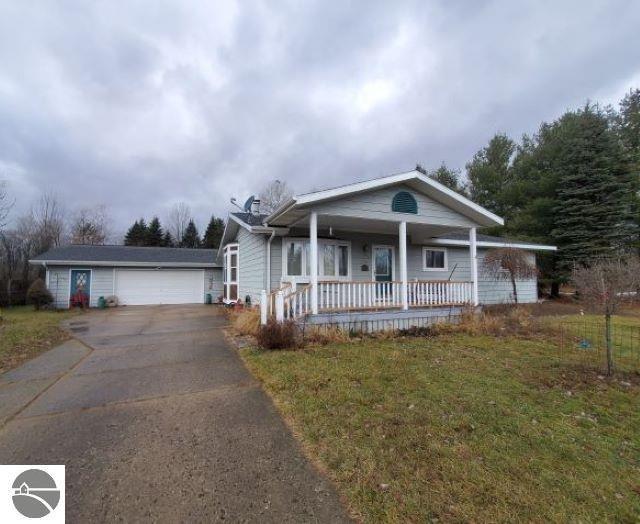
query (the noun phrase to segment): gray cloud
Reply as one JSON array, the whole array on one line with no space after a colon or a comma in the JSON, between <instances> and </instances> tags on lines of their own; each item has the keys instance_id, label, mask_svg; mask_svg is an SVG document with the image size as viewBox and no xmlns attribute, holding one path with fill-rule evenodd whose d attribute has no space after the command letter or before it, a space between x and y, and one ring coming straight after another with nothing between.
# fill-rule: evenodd
<instances>
[{"instance_id":1,"label":"gray cloud","mask_svg":"<svg viewBox=\"0 0 640 524\"><path fill-rule=\"evenodd\" d=\"M40 191L55 190L68 206L107 204L120 229L140 216L164 215L174 202L189 202L202 226L210 213L225 214L230 196L245 197L273 178L283 179L299 191L410 169L418 161L433 168L443 161L459 169L498 129L516 137L590 98L614 103L640 76L637 36L640 6L637 2L506 2L484 2L269 2L233 3L193 2L0 2L0 178L7 178L17 202L15 214L26 210Z\"/></svg>"}]
</instances>

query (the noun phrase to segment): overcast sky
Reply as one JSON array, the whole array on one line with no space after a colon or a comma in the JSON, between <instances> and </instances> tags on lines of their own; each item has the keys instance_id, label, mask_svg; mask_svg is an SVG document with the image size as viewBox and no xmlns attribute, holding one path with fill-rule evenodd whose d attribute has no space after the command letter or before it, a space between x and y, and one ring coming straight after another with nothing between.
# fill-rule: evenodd
<instances>
[{"instance_id":1,"label":"overcast sky","mask_svg":"<svg viewBox=\"0 0 640 524\"><path fill-rule=\"evenodd\" d=\"M139 216L164 215L178 201L189 203L202 228L211 213L227 215L231 195L242 200L274 178L283 179L298 192L412 169L418 161L429 169L444 162L459 169L498 130L516 138L588 99L615 103L631 86L640 86L640 1L518 1L396 2L298 1L284 2L106 1L0 0L0 173L16 200L14 215L24 212L42 191L55 191L68 208L106 204L119 231Z\"/></svg>"}]
</instances>

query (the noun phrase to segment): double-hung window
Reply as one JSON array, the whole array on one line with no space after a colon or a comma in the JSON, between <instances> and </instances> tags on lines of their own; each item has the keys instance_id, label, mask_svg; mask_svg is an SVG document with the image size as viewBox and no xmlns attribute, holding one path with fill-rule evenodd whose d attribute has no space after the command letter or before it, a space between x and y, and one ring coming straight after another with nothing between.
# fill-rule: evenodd
<instances>
[{"instance_id":1,"label":"double-hung window","mask_svg":"<svg viewBox=\"0 0 640 524\"><path fill-rule=\"evenodd\" d=\"M446 248L427 247L423 247L423 271L442 271L447 270L447 252Z\"/></svg>"},{"instance_id":2,"label":"double-hung window","mask_svg":"<svg viewBox=\"0 0 640 524\"><path fill-rule=\"evenodd\" d=\"M318 241L318 276L327 280L346 279L350 276L350 243L342 241L322 239ZM311 270L310 243L308 239L285 239L283 252L285 256L284 277L297 277L303 280L310 278Z\"/></svg>"}]
</instances>

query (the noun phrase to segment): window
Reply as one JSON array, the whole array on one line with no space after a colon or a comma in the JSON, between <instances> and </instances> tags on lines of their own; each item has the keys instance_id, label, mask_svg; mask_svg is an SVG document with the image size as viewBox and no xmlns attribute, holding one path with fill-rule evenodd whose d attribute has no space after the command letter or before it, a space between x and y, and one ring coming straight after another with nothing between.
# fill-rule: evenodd
<instances>
[{"instance_id":1,"label":"window","mask_svg":"<svg viewBox=\"0 0 640 524\"><path fill-rule=\"evenodd\" d=\"M322 246L323 256L323 262L321 270L321 274L324 276L335 276L336 258L335 259L336 251L336 246L333 244L326 244Z\"/></svg>"},{"instance_id":2,"label":"window","mask_svg":"<svg viewBox=\"0 0 640 524\"><path fill-rule=\"evenodd\" d=\"M287 274L291 276L302 276L303 242L290 242L287 246Z\"/></svg>"},{"instance_id":3,"label":"window","mask_svg":"<svg viewBox=\"0 0 640 524\"><path fill-rule=\"evenodd\" d=\"M349 274L349 247L345 245L338 245L338 276L347 277Z\"/></svg>"},{"instance_id":4,"label":"window","mask_svg":"<svg viewBox=\"0 0 640 524\"><path fill-rule=\"evenodd\" d=\"M223 265L224 263L223 274L223 298L226 303L236 301L238 298L238 260L239 248L238 244L229 244L224 247Z\"/></svg>"},{"instance_id":5,"label":"window","mask_svg":"<svg viewBox=\"0 0 640 524\"><path fill-rule=\"evenodd\" d=\"M423 271L432 271L447 270L447 251L443 248L439 248L423 247Z\"/></svg>"},{"instance_id":6,"label":"window","mask_svg":"<svg viewBox=\"0 0 640 524\"><path fill-rule=\"evenodd\" d=\"M348 278L350 274L349 262L350 258L350 243L324 239L318 241L318 276L329 280L333 279ZM310 243L308 239L284 239L284 254L286 261L284 277L300 277L305 280L311 273Z\"/></svg>"}]
</instances>

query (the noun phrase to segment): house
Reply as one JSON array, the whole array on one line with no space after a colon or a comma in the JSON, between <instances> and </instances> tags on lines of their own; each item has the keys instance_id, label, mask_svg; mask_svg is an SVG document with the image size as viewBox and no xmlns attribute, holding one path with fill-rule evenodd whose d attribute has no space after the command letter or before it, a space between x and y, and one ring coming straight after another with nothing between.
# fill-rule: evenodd
<instances>
[{"instance_id":1,"label":"house","mask_svg":"<svg viewBox=\"0 0 640 524\"><path fill-rule=\"evenodd\" d=\"M270 215L260 214L258 200L244 212L230 213L216 261L223 266L223 296L225 302L246 301L262 306L263 322L271 315L284 319L303 319L310 323L334 323L345 326L357 323L401 320L401 325L412 325L418 319L460 310L463 306L512 302L511 283L483 270L483 257L490 248L509 246L524 250L532 264L536 259L536 252L554 250L556 247L507 240L478 234L477 228L503 225L503 219L419 172L411 171L385 177L295 196ZM531 278L516 282L520 302L537 301L537 280Z\"/></svg>"},{"instance_id":2,"label":"house","mask_svg":"<svg viewBox=\"0 0 640 524\"><path fill-rule=\"evenodd\" d=\"M32 259L30 263L44 266L46 270L46 284L53 296L55 308L67 308L78 291L87 296L87 303L92 307L97 306L99 297L116 296L121 305L172 304L205 303L207 293L211 295L213 300L222 294L222 268L215 262L217 250L150 247L71 245L54 248Z\"/></svg>"},{"instance_id":3,"label":"house","mask_svg":"<svg viewBox=\"0 0 640 524\"><path fill-rule=\"evenodd\" d=\"M316 323L346 325L379 322L410 326L434 316L458 314L464 306L512 302L511 283L483 270L483 258L489 249L508 246L524 250L533 265L537 252L555 250L555 246L509 241L476 233L478 228L503 225L503 219L416 170L296 196L269 215L260 213L259 201L253 201L244 212L230 212L219 250L116 246L66 246L52 249L30 261L46 267L46 281L58 307L69 307L77 291L88 294L89 305L95 306L100 296L115 295L122 305L199 303L222 296L225 303L245 302L261 306L263 322L270 316ZM518 298L522 302L537 301L537 278L517 281Z\"/></svg>"}]
</instances>

